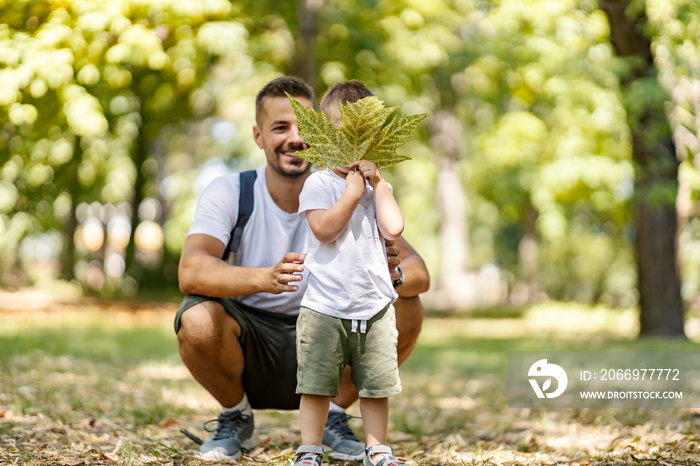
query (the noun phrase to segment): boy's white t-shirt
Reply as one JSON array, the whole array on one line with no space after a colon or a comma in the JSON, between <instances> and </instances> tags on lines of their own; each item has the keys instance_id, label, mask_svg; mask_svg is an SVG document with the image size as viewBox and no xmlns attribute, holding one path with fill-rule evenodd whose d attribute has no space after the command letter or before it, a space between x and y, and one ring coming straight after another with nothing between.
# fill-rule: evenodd
<instances>
[{"instance_id":1,"label":"boy's white t-shirt","mask_svg":"<svg viewBox=\"0 0 700 466\"><path fill-rule=\"evenodd\" d=\"M257 177L254 184L254 208L243 233L239 250L233 257L233 265L248 267L270 267L276 264L289 252L304 253L307 234L309 230L307 222L299 217L297 213L288 213L279 208L268 192L265 180L265 165L256 169ZM227 246L238 216L238 209L240 177L238 172L219 177L211 182L204 190L196 208L194 220L188 234L205 234L218 239ZM300 304L307 282L306 278L295 283L300 289L295 292L287 292L278 294L264 293L234 297L240 302L266 311L284 314L298 314Z\"/></svg>"},{"instance_id":2,"label":"boy's white t-shirt","mask_svg":"<svg viewBox=\"0 0 700 466\"><path fill-rule=\"evenodd\" d=\"M307 236L305 268L309 271L307 288L300 305L320 313L339 318L357 320L368 320L399 297L392 285L387 260L385 242L379 233L373 199L373 188L366 183L365 191L346 229L334 242L326 244L320 242L310 229ZM336 203L345 190L345 179L329 170L311 173L306 181L300 197L299 216L304 219L307 210L328 209Z\"/></svg>"}]
</instances>

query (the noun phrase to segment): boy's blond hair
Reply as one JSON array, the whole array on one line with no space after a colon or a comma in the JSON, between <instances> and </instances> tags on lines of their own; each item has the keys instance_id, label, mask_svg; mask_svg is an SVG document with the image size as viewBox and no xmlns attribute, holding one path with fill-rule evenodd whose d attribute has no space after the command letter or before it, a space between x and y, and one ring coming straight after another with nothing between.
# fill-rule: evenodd
<instances>
[{"instance_id":1,"label":"boy's blond hair","mask_svg":"<svg viewBox=\"0 0 700 466\"><path fill-rule=\"evenodd\" d=\"M320 103L320 110L327 113L329 109L340 104L345 105L349 102L353 103L363 98L367 97L374 96L373 92L362 82L358 80L351 80L334 84L325 94Z\"/></svg>"}]
</instances>

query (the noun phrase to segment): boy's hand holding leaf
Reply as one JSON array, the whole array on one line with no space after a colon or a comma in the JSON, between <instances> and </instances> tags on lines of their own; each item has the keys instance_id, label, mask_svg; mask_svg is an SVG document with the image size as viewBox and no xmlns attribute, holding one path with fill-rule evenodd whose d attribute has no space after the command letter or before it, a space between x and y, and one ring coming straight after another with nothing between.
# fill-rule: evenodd
<instances>
[{"instance_id":1,"label":"boy's hand holding leaf","mask_svg":"<svg viewBox=\"0 0 700 466\"><path fill-rule=\"evenodd\" d=\"M396 149L404 143L412 131L428 114L421 114L409 116L399 114L389 121L389 117L398 107L385 108L382 102L376 97L368 97L346 105L340 105L341 123L337 128L330 122L326 115L305 107L290 95L287 94L296 116L301 136L311 148L296 152L296 156L315 164L330 169L350 166L354 161L367 160L374 162L380 168L395 164L411 158L396 154Z\"/></svg>"}]
</instances>

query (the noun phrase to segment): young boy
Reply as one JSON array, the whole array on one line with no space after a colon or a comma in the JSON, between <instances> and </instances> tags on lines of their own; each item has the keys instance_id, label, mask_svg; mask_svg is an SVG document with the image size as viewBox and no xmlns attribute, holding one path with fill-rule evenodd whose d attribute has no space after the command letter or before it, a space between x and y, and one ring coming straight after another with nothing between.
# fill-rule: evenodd
<instances>
[{"instance_id":1,"label":"young boy","mask_svg":"<svg viewBox=\"0 0 700 466\"><path fill-rule=\"evenodd\" d=\"M392 456L392 450L385 445L388 425L389 397L401 391L397 362L397 334L393 305L398 295L392 285L387 262L384 240L396 240L403 231L403 216L389 186L373 162L362 160L347 167L313 173L306 181L300 197L299 216L306 217L313 235L307 235L307 256L305 265L309 273L307 290L302 300L297 326L297 393L301 393L300 413L302 445L296 452L296 466L321 466L323 454L322 435L331 396L338 396L338 386L346 363L351 365L353 381L358 390L366 440L364 465L371 466L381 463L385 466L405 464ZM322 99L321 108L336 127L341 123L340 106L374 94L360 81L348 81L333 86Z\"/></svg>"}]
</instances>

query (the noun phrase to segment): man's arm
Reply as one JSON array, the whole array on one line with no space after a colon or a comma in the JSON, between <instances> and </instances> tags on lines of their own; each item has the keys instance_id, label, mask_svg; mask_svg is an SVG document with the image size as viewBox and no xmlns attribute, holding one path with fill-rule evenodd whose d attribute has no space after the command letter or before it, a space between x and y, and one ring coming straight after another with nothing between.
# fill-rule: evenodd
<instances>
[{"instance_id":1,"label":"man's arm","mask_svg":"<svg viewBox=\"0 0 700 466\"><path fill-rule=\"evenodd\" d=\"M392 281L399 279L399 273L395 271L396 266L400 265L404 275L404 283L396 289L400 297L414 297L428 290L430 283L429 273L424 262L415 250L403 237L399 237L395 242L391 242L387 241L387 252Z\"/></svg>"},{"instance_id":2,"label":"man's arm","mask_svg":"<svg viewBox=\"0 0 700 466\"><path fill-rule=\"evenodd\" d=\"M221 259L226 247L221 241L211 236L203 234L194 234L187 237L181 256L178 272L180 290L184 293L193 294L198 294L210 297L231 297L266 292L276 294L298 290L298 286L289 283L302 280L300 273L304 270L303 263L306 255L297 253L287 253L280 262L269 268L243 267L231 265Z\"/></svg>"}]
</instances>

